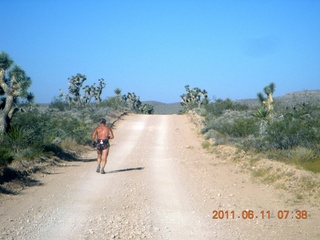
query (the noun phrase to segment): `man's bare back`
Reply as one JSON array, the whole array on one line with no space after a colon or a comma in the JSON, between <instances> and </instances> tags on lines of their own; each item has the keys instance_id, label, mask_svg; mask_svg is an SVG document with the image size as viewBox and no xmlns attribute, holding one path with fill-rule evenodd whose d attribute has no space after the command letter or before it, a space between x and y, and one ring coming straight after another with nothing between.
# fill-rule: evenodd
<instances>
[{"instance_id":1,"label":"man's bare back","mask_svg":"<svg viewBox=\"0 0 320 240\"><path fill-rule=\"evenodd\" d=\"M101 124L101 125L95 128L92 135L93 135L93 136L92 140L94 141L96 136L97 139L113 139L114 137L112 131L108 126Z\"/></svg>"},{"instance_id":2,"label":"man's bare back","mask_svg":"<svg viewBox=\"0 0 320 240\"><path fill-rule=\"evenodd\" d=\"M92 134L92 141L95 141L97 139L103 139L101 140L108 139L113 139L114 137L112 130L107 126L106 126L104 121L102 121L99 126L95 128Z\"/></svg>"}]
</instances>

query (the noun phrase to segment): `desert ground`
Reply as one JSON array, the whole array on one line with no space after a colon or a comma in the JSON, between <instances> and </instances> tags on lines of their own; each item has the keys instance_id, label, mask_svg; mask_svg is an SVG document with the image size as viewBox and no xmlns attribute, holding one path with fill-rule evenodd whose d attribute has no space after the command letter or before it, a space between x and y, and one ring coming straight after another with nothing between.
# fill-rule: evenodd
<instances>
[{"instance_id":1,"label":"desert ground","mask_svg":"<svg viewBox=\"0 0 320 240\"><path fill-rule=\"evenodd\" d=\"M298 202L290 201L293 197L290 192L254 180L251 175L232 159L232 152L221 154L223 145L218 147L220 154L210 153L201 146L202 140L195 126L186 115L139 115L129 114L117 122L114 128L115 137L111 142L111 147L105 174L96 173L95 149L88 149L79 161L62 161L34 176L42 184L24 189L15 195L5 194L0 195L0 239L173 239L200 239L241 239L245 240L262 239L283 240L308 239L313 240L320 239L320 208L318 202L302 201Z\"/></svg>"}]
</instances>

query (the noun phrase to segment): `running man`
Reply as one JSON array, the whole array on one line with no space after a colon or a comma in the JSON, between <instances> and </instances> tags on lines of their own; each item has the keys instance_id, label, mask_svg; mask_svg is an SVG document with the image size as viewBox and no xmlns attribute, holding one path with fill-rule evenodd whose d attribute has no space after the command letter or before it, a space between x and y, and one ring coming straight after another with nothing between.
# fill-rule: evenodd
<instances>
[{"instance_id":1,"label":"running man","mask_svg":"<svg viewBox=\"0 0 320 240\"><path fill-rule=\"evenodd\" d=\"M99 173L101 169L101 174L105 174L104 168L105 168L107 162L107 158L109 153L110 143L109 144L109 139L113 139L114 137L112 130L107 126L106 125L106 119L102 118L99 121L100 125L93 130L92 135L92 144L97 150L97 161L98 165L96 171L98 173Z\"/></svg>"}]
</instances>

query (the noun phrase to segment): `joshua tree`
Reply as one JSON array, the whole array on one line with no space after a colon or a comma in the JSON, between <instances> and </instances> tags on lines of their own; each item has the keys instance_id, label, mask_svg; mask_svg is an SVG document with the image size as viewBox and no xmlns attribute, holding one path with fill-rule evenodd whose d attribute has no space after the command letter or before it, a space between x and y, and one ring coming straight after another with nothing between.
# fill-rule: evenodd
<instances>
[{"instance_id":1,"label":"joshua tree","mask_svg":"<svg viewBox=\"0 0 320 240\"><path fill-rule=\"evenodd\" d=\"M146 103L142 105L139 107L139 112L145 114L153 114L154 112L154 106L150 104L146 104Z\"/></svg>"},{"instance_id":2,"label":"joshua tree","mask_svg":"<svg viewBox=\"0 0 320 240\"><path fill-rule=\"evenodd\" d=\"M121 101L122 103L124 99L122 98L121 94L122 90L118 88L117 87L114 91L114 92L116 95L115 99L120 103Z\"/></svg>"},{"instance_id":3,"label":"joshua tree","mask_svg":"<svg viewBox=\"0 0 320 240\"><path fill-rule=\"evenodd\" d=\"M76 76L72 76L71 78L68 78L69 83L68 94L64 94L62 90L60 88L60 97L64 97L66 102L70 105L75 104L76 106L80 106L84 104L90 103L92 98L95 98L96 102L101 102L101 96L103 88L105 88L106 84L104 83L104 79L99 79L99 86L96 86L95 82L92 86L86 85L86 86L82 88L83 83L87 80L86 76L78 73ZM81 94L81 89L84 91L83 96Z\"/></svg>"},{"instance_id":4,"label":"joshua tree","mask_svg":"<svg viewBox=\"0 0 320 240\"><path fill-rule=\"evenodd\" d=\"M154 112L154 108L152 105L148 104L142 104L141 100L140 102L140 97L135 94L136 93L130 93L130 91L127 95L123 95L122 98L128 105L129 106L131 110L135 111L136 113L153 114Z\"/></svg>"},{"instance_id":5,"label":"joshua tree","mask_svg":"<svg viewBox=\"0 0 320 240\"><path fill-rule=\"evenodd\" d=\"M13 61L6 52L0 52L0 115L0 142L2 139L2 135L9 129L10 123L15 112L19 110L18 105L17 107L18 98L26 99L29 103L33 101L34 95L26 90L31 86L32 81L20 67L16 65L12 65Z\"/></svg>"},{"instance_id":6,"label":"joshua tree","mask_svg":"<svg viewBox=\"0 0 320 240\"><path fill-rule=\"evenodd\" d=\"M139 108L137 107L141 105L140 97L135 94L134 92L132 93L129 92L128 94L123 96L123 98L127 103L132 110L136 110Z\"/></svg>"},{"instance_id":7,"label":"joshua tree","mask_svg":"<svg viewBox=\"0 0 320 240\"><path fill-rule=\"evenodd\" d=\"M101 102L101 98L102 90L106 85L104 82L104 79L102 78L98 80L99 82L99 86L93 89L93 94L94 92L93 96L95 97L96 102Z\"/></svg>"},{"instance_id":8,"label":"joshua tree","mask_svg":"<svg viewBox=\"0 0 320 240\"><path fill-rule=\"evenodd\" d=\"M121 96L121 89L117 88L114 90L114 92L116 95L117 96Z\"/></svg>"},{"instance_id":9,"label":"joshua tree","mask_svg":"<svg viewBox=\"0 0 320 240\"><path fill-rule=\"evenodd\" d=\"M181 105L188 109L191 109L197 107L199 108L209 102L206 90L202 90L196 87L191 90L189 85L184 86L187 93L186 93L180 96L182 100L181 103Z\"/></svg>"},{"instance_id":10,"label":"joshua tree","mask_svg":"<svg viewBox=\"0 0 320 240\"><path fill-rule=\"evenodd\" d=\"M267 96L267 98L265 98L261 92L257 94L258 98L260 101L263 107L267 109L269 111L273 110L273 94L275 90L275 85L274 83L270 83L269 85L264 88L264 92Z\"/></svg>"}]
</instances>

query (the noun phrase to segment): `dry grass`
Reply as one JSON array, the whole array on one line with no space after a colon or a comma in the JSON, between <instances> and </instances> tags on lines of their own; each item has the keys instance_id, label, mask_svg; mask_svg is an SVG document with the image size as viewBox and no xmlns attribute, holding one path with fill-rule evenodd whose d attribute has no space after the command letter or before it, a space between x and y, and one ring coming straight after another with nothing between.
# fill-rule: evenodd
<instances>
[{"instance_id":1,"label":"dry grass","mask_svg":"<svg viewBox=\"0 0 320 240\"><path fill-rule=\"evenodd\" d=\"M67 138L63 140L60 145L61 145L62 148L66 150L74 150L76 149L78 145L74 139L71 138Z\"/></svg>"}]
</instances>

